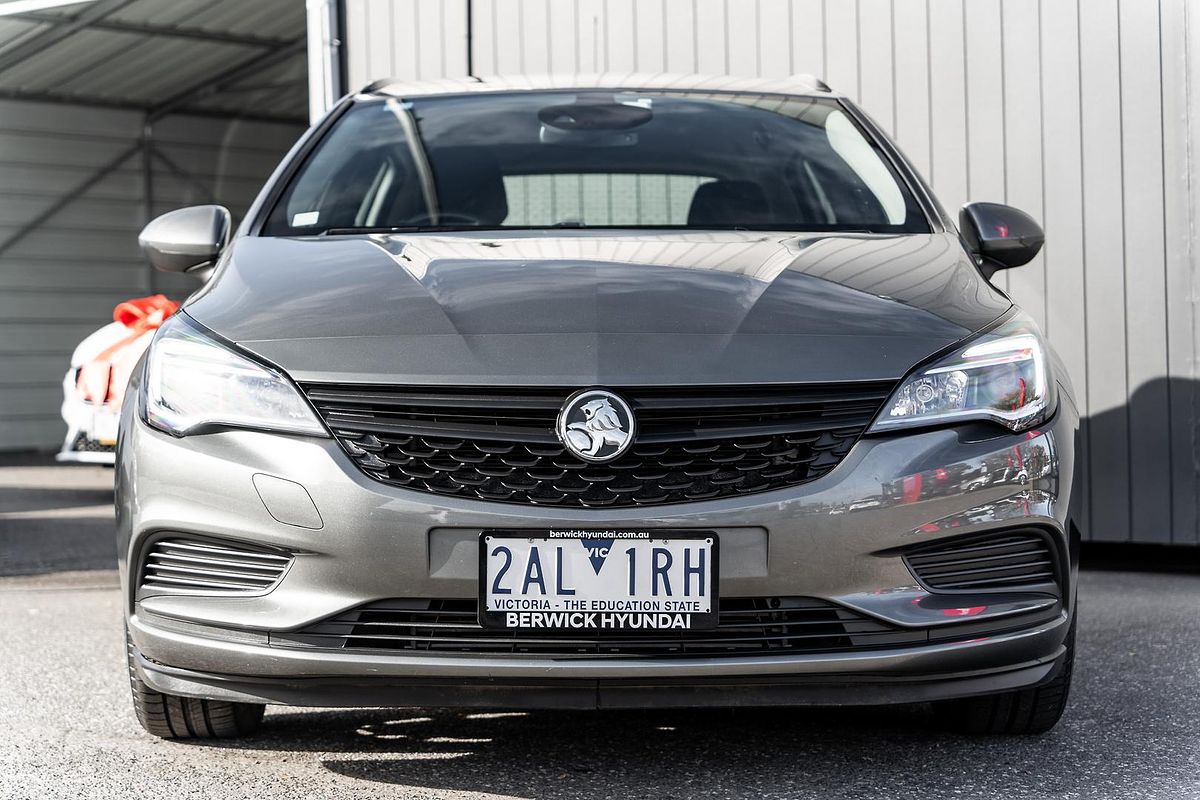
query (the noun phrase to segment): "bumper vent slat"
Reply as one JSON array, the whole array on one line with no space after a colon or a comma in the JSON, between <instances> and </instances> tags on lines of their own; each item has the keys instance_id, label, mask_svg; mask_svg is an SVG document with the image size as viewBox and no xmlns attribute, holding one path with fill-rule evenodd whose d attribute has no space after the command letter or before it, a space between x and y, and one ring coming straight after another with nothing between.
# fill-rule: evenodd
<instances>
[{"instance_id":1,"label":"bumper vent slat","mask_svg":"<svg viewBox=\"0 0 1200 800\"><path fill-rule=\"evenodd\" d=\"M911 571L925 586L934 591L964 591L980 589L1041 588L1057 583L1058 569L1057 557L1049 536L1039 531L1031 529L1014 534L1009 533L974 536L926 546L909 551L904 558Z\"/></svg>"},{"instance_id":2,"label":"bumper vent slat","mask_svg":"<svg viewBox=\"0 0 1200 800\"><path fill-rule=\"evenodd\" d=\"M153 566L156 571L166 574L203 575L210 575L214 577L220 577L241 579L245 578L262 577L272 580L278 575L280 569L240 565L230 562L219 564L191 563L181 564L155 557L149 566Z\"/></svg>"},{"instance_id":3,"label":"bumper vent slat","mask_svg":"<svg viewBox=\"0 0 1200 800\"><path fill-rule=\"evenodd\" d=\"M475 600L392 600L361 606L297 632L271 635L272 645L340 649L486 654L537 654L558 657L684 657L853 651L925 643L926 631L895 627L833 604L807 598L722 599L717 629L689 631L645 631L598 633L574 631L542 631L534 634L483 629L477 622Z\"/></svg>"},{"instance_id":4,"label":"bumper vent slat","mask_svg":"<svg viewBox=\"0 0 1200 800\"><path fill-rule=\"evenodd\" d=\"M378 481L418 491L487 501L578 508L649 506L751 494L806 483L826 474L842 461L894 388L890 382L788 386L617 389L638 415L638 437L629 451L611 463L589 465L570 454L554 435L556 415L574 389L535 388L523 389L376 386L345 384L303 384L302 388L360 470Z\"/></svg>"},{"instance_id":5,"label":"bumper vent slat","mask_svg":"<svg viewBox=\"0 0 1200 800\"><path fill-rule=\"evenodd\" d=\"M150 545L144 556L140 584L142 590L185 592L258 593L271 589L281 579L291 562L291 556L278 551L231 544L217 544L201 540L171 537L159 539Z\"/></svg>"},{"instance_id":6,"label":"bumper vent slat","mask_svg":"<svg viewBox=\"0 0 1200 800\"><path fill-rule=\"evenodd\" d=\"M970 577L975 576L992 576L998 573L1008 573L1019 574L1023 572L1052 571L1052 562L1047 558L1039 558L1034 560L1020 559L1009 559L1001 563L994 563L990 565L959 569L950 569L945 566L938 570L926 570L923 574L929 580L944 580Z\"/></svg>"}]
</instances>

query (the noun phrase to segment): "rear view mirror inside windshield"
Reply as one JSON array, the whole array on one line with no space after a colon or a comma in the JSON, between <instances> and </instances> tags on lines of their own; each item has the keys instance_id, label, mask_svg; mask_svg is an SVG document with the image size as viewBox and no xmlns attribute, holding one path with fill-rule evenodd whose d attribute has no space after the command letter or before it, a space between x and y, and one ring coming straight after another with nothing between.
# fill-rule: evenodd
<instances>
[{"instance_id":1,"label":"rear view mirror inside windshield","mask_svg":"<svg viewBox=\"0 0 1200 800\"><path fill-rule=\"evenodd\" d=\"M539 110L538 117L542 125L565 131L625 131L644 125L653 119L653 113L648 102L619 102L611 97L582 96L573 103L546 106Z\"/></svg>"},{"instance_id":2,"label":"rear view mirror inside windshield","mask_svg":"<svg viewBox=\"0 0 1200 800\"><path fill-rule=\"evenodd\" d=\"M638 143L638 135L630 131L651 121L653 116L649 101L619 101L611 96L595 96L583 95L571 103L546 106L537 111L540 123L539 139L542 144L563 144L588 147L613 147L632 146Z\"/></svg>"}]
</instances>

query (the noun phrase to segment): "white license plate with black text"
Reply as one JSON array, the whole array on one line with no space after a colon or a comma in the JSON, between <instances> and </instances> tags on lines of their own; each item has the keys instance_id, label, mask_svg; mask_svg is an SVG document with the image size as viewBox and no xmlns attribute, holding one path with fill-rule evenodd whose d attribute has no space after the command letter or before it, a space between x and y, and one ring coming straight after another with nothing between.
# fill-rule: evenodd
<instances>
[{"instance_id":1,"label":"white license plate with black text","mask_svg":"<svg viewBox=\"0 0 1200 800\"><path fill-rule=\"evenodd\" d=\"M119 421L119 414L105 408L93 412L91 428L89 432L90 438L104 445L115 445L117 440Z\"/></svg>"},{"instance_id":2,"label":"white license plate with black text","mask_svg":"<svg viewBox=\"0 0 1200 800\"><path fill-rule=\"evenodd\" d=\"M550 530L546 531L485 531L480 538L480 623L488 628L617 631L644 630L690 630L716 627L718 607L718 539L710 531Z\"/></svg>"}]
</instances>

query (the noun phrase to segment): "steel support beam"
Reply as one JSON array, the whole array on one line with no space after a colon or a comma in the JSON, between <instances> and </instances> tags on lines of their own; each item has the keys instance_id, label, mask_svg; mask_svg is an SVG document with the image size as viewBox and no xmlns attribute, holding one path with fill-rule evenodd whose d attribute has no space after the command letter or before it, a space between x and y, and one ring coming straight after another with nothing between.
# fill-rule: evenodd
<instances>
[{"instance_id":1,"label":"steel support beam","mask_svg":"<svg viewBox=\"0 0 1200 800\"><path fill-rule=\"evenodd\" d=\"M17 90L0 89L0 100L8 100L60 104L146 113L151 110L145 104L112 100L99 99L88 96L48 92L32 92ZM214 109L194 109L183 107L172 113L209 118L294 124L305 125L305 117L276 114L260 114Z\"/></svg>"},{"instance_id":2,"label":"steel support beam","mask_svg":"<svg viewBox=\"0 0 1200 800\"><path fill-rule=\"evenodd\" d=\"M87 27L93 30L160 37L171 37L225 44L264 48L272 48L288 44L292 40L278 37L267 37L237 33L211 31L202 28L180 27L152 23L109 20L102 19L88 23ZM59 27L71 24L73 18L42 12L27 12L11 15L10 19Z\"/></svg>"},{"instance_id":3,"label":"steel support beam","mask_svg":"<svg viewBox=\"0 0 1200 800\"><path fill-rule=\"evenodd\" d=\"M152 156L163 164L175 176L189 184L200 193L206 203L213 203L217 202L216 194L211 187L207 185L196 176L184 168L157 148L152 148Z\"/></svg>"},{"instance_id":4,"label":"steel support beam","mask_svg":"<svg viewBox=\"0 0 1200 800\"><path fill-rule=\"evenodd\" d=\"M148 119L152 123L181 110L188 102L214 94L225 86L230 85L305 51L307 39L301 38L253 57L181 91L154 107L148 110Z\"/></svg>"},{"instance_id":5,"label":"steel support beam","mask_svg":"<svg viewBox=\"0 0 1200 800\"><path fill-rule=\"evenodd\" d=\"M5 71L99 21L108 15L132 3L135 0L98 0L70 19L65 24L51 27L23 41L14 47L0 54L0 73Z\"/></svg>"},{"instance_id":6,"label":"steel support beam","mask_svg":"<svg viewBox=\"0 0 1200 800\"><path fill-rule=\"evenodd\" d=\"M263 84L242 84L235 86L228 86L222 89L222 94L226 96L236 94L241 94L259 92L276 92L306 84L305 78L297 78L287 81Z\"/></svg>"},{"instance_id":7,"label":"steel support beam","mask_svg":"<svg viewBox=\"0 0 1200 800\"><path fill-rule=\"evenodd\" d=\"M22 226L7 239L0 244L0 255L4 254L16 244L45 223L79 197L122 166L127 161L142 150L144 144L139 141L99 168L86 179L66 192L50 206Z\"/></svg>"}]
</instances>

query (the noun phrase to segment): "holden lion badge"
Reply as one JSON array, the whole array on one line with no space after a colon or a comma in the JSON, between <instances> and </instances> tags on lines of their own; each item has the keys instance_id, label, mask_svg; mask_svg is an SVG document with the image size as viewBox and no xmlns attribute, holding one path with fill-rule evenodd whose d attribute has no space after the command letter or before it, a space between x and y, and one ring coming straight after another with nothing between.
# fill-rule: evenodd
<instances>
[{"instance_id":1,"label":"holden lion badge","mask_svg":"<svg viewBox=\"0 0 1200 800\"><path fill-rule=\"evenodd\" d=\"M559 413L556 428L557 435L571 453L588 462L606 462L617 458L630 447L634 439L636 422L632 410L622 398L610 392L599 389L585 389L574 394L567 399Z\"/></svg>"}]
</instances>

